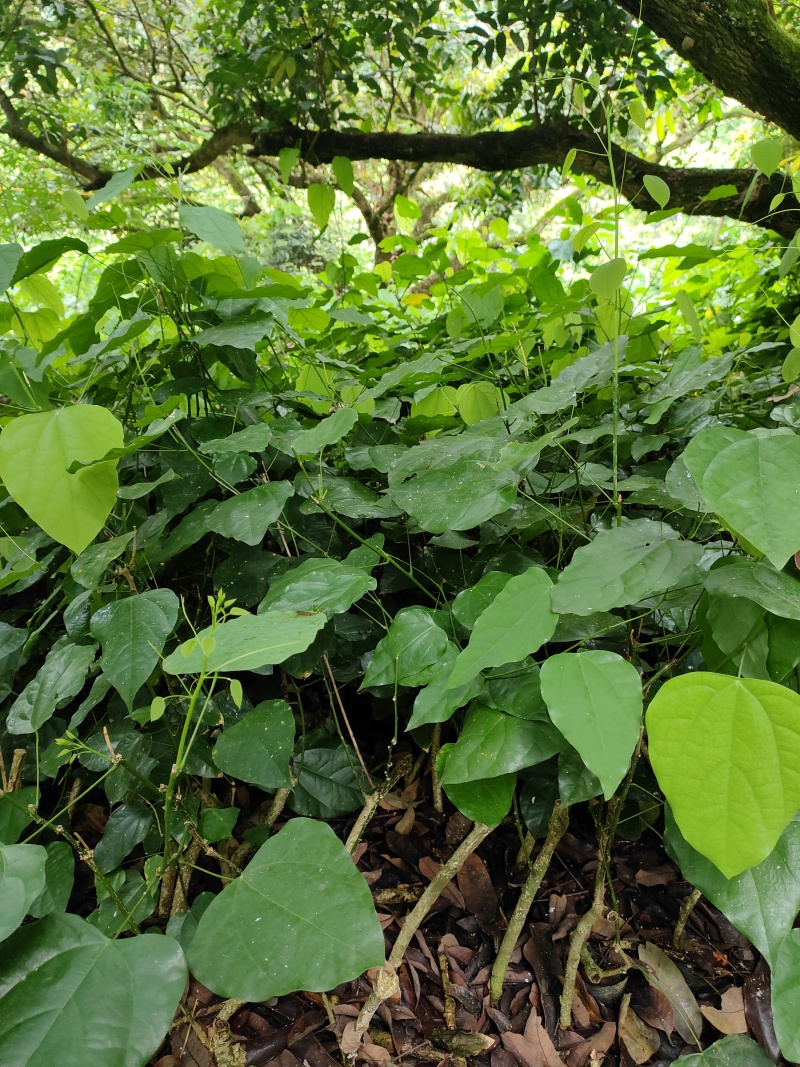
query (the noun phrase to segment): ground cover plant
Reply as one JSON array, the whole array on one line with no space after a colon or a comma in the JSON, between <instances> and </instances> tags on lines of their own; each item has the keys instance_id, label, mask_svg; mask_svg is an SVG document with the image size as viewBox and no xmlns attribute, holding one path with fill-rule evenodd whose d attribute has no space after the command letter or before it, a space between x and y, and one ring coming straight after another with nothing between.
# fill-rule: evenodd
<instances>
[{"instance_id":1,"label":"ground cover plant","mask_svg":"<svg viewBox=\"0 0 800 1067\"><path fill-rule=\"evenodd\" d=\"M6 1065L330 1064L331 1055L309 1036L328 1023L340 1058L366 1064L476 1059L493 1067L669 1062L683 1052L692 1066L800 1061L799 821L800 795L800 406L792 148L772 134L749 147L752 168L708 169L691 202L664 168L631 170L615 139L645 133L675 66L648 37L636 59L654 80L620 85L586 66L566 35L570 90L604 165L611 200L590 200L585 143L558 146L550 231L510 224L514 196L502 184L468 196L459 224L435 225L436 192L406 171L358 206L369 233L333 241L336 212L371 177L343 153L314 156L297 127L256 144L287 189L301 189L306 225L325 254L274 241L262 255L255 210L239 219L175 185L152 219L142 198L168 168L88 172L62 141L49 155L88 183L62 197L62 231L0 243L0 564L0 1062ZM721 935L702 980L680 954L701 893ZM673 202L759 223L714 235L675 220ZM667 885L681 870L682 894L643 906L630 887ZM32 36L13 61L50 87ZM236 107L216 66L213 108ZM42 145L20 134L11 104L9 134L28 150ZM440 939L435 957L423 932L432 916ZM631 202L649 211L644 238ZM571 892L554 875L569 859ZM108 151L108 129L86 132ZM245 62L228 39L230 70Z\"/></svg>"}]
</instances>

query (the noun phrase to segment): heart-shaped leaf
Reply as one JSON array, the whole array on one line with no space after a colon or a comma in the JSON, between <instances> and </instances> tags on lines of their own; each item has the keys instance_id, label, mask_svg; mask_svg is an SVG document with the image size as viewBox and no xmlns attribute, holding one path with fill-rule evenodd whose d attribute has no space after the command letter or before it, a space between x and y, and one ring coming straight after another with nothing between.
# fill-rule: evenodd
<instances>
[{"instance_id":1,"label":"heart-shaped leaf","mask_svg":"<svg viewBox=\"0 0 800 1067\"><path fill-rule=\"evenodd\" d=\"M506 775L533 766L546 760L563 746L563 741L550 723L520 719L480 705L470 710L457 742L450 747L442 778L444 785L457 784Z\"/></svg>"},{"instance_id":2,"label":"heart-shaped leaf","mask_svg":"<svg viewBox=\"0 0 800 1067\"><path fill-rule=\"evenodd\" d=\"M20 416L7 424L0 435L0 475L11 496L46 533L78 554L88 545L102 528L115 503L118 485L115 461L97 462L111 450L123 446L123 428L109 411L97 406L78 404L53 411ZM92 464L69 474L67 468L76 462Z\"/></svg>"},{"instance_id":3,"label":"heart-shaped leaf","mask_svg":"<svg viewBox=\"0 0 800 1067\"><path fill-rule=\"evenodd\" d=\"M270 700L264 702L245 714L243 718L221 733L216 743L213 753L216 766L225 773L268 790L292 786L292 781L289 769L289 762L294 742L295 726L291 708L283 700Z\"/></svg>"},{"instance_id":4,"label":"heart-shaped leaf","mask_svg":"<svg viewBox=\"0 0 800 1067\"><path fill-rule=\"evenodd\" d=\"M327 825L306 819L294 819L261 847L242 875L217 895L203 915L187 954L193 974L211 990L223 996L258 1002L300 989L323 991L358 977L366 969L384 964L384 940L367 885L345 848Z\"/></svg>"},{"instance_id":5,"label":"heart-shaped leaf","mask_svg":"<svg viewBox=\"0 0 800 1067\"><path fill-rule=\"evenodd\" d=\"M669 679L659 691L647 711L648 750L655 775L671 806L677 824L686 840L730 878L762 862L773 850L781 834L800 806L800 695L769 681L698 672Z\"/></svg>"},{"instance_id":6,"label":"heart-shaped leaf","mask_svg":"<svg viewBox=\"0 0 800 1067\"><path fill-rule=\"evenodd\" d=\"M579 753L584 763L600 780L606 800L610 797L626 773L639 736L642 716L642 696L640 675L634 666L615 653L601 649L576 653L564 653L549 657L541 667L541 688L552 722Z\"/></svg>"},{"instance_id":7,"label":"heart-shaped leaf","mask_svg":"<svg viewBox=\"0 0 800 1067\"><path fill-rule=\"evenodd\" d=\"M208 672L223 672L252 670L271 664L277 664L309 647L317 633L327 621L325 615L299 615L288 612L273 611L260 615L245 614L226 621L212 631L210 627L199 632L196 637L185 642L164 660L162 669L171 674L197 674L204 669ZM204 654L204 646L211 649Z\"/></svg>"},{"instance_id":8,"label":"heart-shaped leaf","mask_svg":"<svg viewBox=\"0 0 800 1067\"><path fill-rule=\"evenodd\" d=\"M51 915L17 931L4 945L0 960L0 1061L7 1067L27 1067L36 1064L57 1064L61 1067L141 1067L160 1046L184 989L187 971L181 949L170 936L141 936L123 940L109 940L98 930L76 915Z\"/></svg>"}]
</instances>

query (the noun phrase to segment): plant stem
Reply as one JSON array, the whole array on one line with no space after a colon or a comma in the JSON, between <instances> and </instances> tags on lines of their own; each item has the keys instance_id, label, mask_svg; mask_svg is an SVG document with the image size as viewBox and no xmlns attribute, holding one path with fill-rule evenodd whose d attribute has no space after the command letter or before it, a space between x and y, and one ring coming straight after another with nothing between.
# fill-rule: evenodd
<instances>
[{"instance_id":1,"label":"plant stem","mask_svg":"<svg viewBox=\"0 0 800 1067\"><path fill-rule=\"evenodd\" d=\"M673 933L673 946L680 949L687 922L694 908L702 896L700 890L694 889L682 902L678 918Z\"/></svg>"},{"instance_id":2,"label":"plant stem","mask_svg":"<svg viewBox=\"0 0 800 1067\"><path fill-rule=\"evenodd\" d=\"M490 990L492 1004L496 1006L499 1002L502 995L503 983L510 959L528 916L534 897L538 891L555 849L566 830L569 818L568 809L556 801L549 822L547 836L523 886L521 893L503 938L491 973Z\"/></svg>"}]
</instances>

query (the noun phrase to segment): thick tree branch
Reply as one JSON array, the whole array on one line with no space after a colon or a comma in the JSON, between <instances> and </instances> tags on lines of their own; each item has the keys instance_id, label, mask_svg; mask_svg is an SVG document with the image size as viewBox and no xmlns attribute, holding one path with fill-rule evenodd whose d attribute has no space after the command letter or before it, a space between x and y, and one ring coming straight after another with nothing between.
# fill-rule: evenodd
<instances>
[{"instance_id":1,"label":"thick tree branch","mask_svg":"<svg viewBox=\"0 0 800 1067\"><path fill-rule=\"evenodd\" d=\"M669 44L675 51L725 93L778 125L795 137L800 139L800 39L783 29L774 18L768 0L614 0L623 8Z\"/></svg>"}]
</instances>

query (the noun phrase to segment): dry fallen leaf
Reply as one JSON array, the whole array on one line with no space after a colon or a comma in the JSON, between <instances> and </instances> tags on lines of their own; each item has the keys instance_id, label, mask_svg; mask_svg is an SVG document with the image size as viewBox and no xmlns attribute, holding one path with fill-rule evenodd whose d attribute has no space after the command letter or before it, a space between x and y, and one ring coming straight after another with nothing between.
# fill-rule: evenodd
<instances>
[{"instance_id":1,"label":"dry fallen leaf","mask_svg":"<svg viewBox=\"0 0 800 1067\"><path fill-rule=\"evenodd\" d=\"M635 1064L640 1065L645 1063L660 1049L660 1038L657 1030L647 1024L630 1008L630 995L626 994L621 1001L618 1026L619 1039Z\"/></svg>"},{"instance_id":2,"label":"dry fallen leaf","mask_svg":"<svg viewBox=\"0 0 800 1067\"><path fill-rule=\"evenodd\" d=\"M513 1054L522 1067L563 1067L563 1063L549 1036L542 1026L538 1013L532 1009L523 1034L504 1033L500 1036L504 1047Z\"/></svg>"},{"instance_id":3,"label":"dry fallen leaf","mask_svg":"<svg viewBox=\"0 0 800 1067\"><path fill-rule=\"evenodd\" d=\"M740 987L732 987L722 994L721 1001L721 1009L710 1007L701 1007L702 1014L717 1030L726 1035L748 1033L748 1027L745 1015L743 991Z\"/></svg>"}]
</instances>

